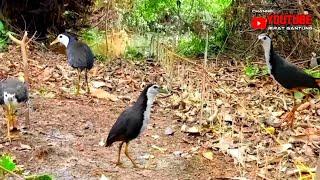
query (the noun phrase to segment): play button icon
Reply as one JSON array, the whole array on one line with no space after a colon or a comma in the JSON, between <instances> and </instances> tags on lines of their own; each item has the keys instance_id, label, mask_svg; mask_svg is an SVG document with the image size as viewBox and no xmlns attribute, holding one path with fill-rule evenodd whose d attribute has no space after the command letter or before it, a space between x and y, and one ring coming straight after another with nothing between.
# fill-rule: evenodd
<instances>
[{"instance_id":1,"label":"play button icon","mask_svg":"<svg viewBox=\"0 0 320 180\"><path fill-rule=\"evenodd\" d=\"M261 17L253 17L251 21L251 27L254 29L258 29L262 30L267 28L267 18Z\"/></svg>"}]
</instances>

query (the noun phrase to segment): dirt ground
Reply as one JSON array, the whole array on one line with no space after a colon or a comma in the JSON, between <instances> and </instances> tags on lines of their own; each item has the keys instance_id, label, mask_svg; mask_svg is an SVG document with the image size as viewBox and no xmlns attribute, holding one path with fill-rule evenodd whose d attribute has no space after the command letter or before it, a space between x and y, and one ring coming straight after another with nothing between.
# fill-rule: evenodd
<instances>
[{"instance_id":1,"label":"dirt ground","mask_svg":"<svg viewBox=\"0 0 320 180\"><path fill-rule=\"evenodd\" d=\"M85 95L76 96L62 90L60 87L73 88L75 73L67 66L65 55L55 53L44 50L32 50L30 55L31 83L31 111L30 115L31 125L27 132L16 133L12 144L5 139L6 127L4 122L1 128L1 137L0 152L12 154L16 159L17 164L22 165L26 173L46 173L53 174L56 179L98 179L102 174L113 179L213 179L224 179L240 176L232 158L218 151L214 151L213 160L208 160L201 155L202 147L197 146L197 142L202 140L198 137L189 135L180 131L181 124L173 119L173 111L163 107L161 101L165 101L165 97L159 96L154 105L150 123L143 135L130 143L130 152L142 168L133 168L131 162L121 153L122 167L115 166L118 143L109 148L98 145L100 141L106 138L111 127L123 109L134 102L140 91L145 79L150 82L158 76L159 67L133 66L142 72L147 71L152 75L151 69L155 72L154 77L141 77L135 80L136 75L126 71L125 65L121 63L118 68L112 65L95 64L99 68L93 71L92 80L104 80L109 83L107 91L121 98L115 102L108 99L100 99ZM22 70L19 49L11 45L9 52L1 54L1 73L5 76L17 76ZM174 135L166 135L164 130L169 127L173 128ZM116 74L120 80L114 82L111 77L107 77L108 74ZM23 124L24 120L21 114L18 121Z\"/></svg>"},{"instance_id":2,"label":"dirt ground","mask_svg":"<svg viewBox=\"0 0 320 180\"><path fill-rule=\"evenodd\" d=\"M29 51L31 96L31 126L28 131L17 133L17 137L10 144L5 138L5 120L1 126L0 153L9 153L15 157L17 164L22 165L25 174L44 173L52 174L58 179L98 179L103 175L112 179L239 179L243 178L256 179L313 179L319 153L320 141L320 101L316 94L300 106L293 128L288 128L282 121L283 115L293 107L292 96L279 86L267 75L249 79L243 71L245 65L221 55L218 65L209 64L205 70L198 61L178 61L172 62L167 59L163 62L127 61L118 59L102 63L98 61L90 72L91 82L94 91L89 95L74 96L75 88L76 71L67 65L65 55L44 47L35 49L30 46ZM142 168L136 169L125 156L121 153L122 167L114 166L117 157L118 143L109 148L100 145L106 138L111 127L121 112L135 101L144 86L149 83L156 83L167 86L171 92L157 96L151 116L151 120L145 132L141 136L130 143L130 152ZM0 53L0 75L4 78L10 76L16 77L23 71L19 47L10 46L8 52ZM23 126L24 120L23 115L19 114L19 121Z\"/></svg>"}]
</instances>

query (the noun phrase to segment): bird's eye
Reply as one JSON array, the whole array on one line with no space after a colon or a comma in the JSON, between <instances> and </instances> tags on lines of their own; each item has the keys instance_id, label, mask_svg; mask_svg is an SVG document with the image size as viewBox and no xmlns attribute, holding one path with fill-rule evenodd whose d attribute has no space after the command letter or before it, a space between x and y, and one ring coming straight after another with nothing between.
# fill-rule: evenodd
<instances>
[{"instance_id":1,"label":"bird's eye","mask_svg":"<svg viewBox=\"0 0 320 180\"><path fill-rule=\"evenodd\" d=\"M263 36L263 40L266 40L268 38L264 37Z\"/></svg>"},{"instance_id":2,"label":"bird's eye","mask_svg":"<svg viewBox=\"0 0 320 180\"><path fill-rule=\"evenodd\" d=\"M62 38L62 35L60 35L59 38Z\"/></svg>"},{"instance_id":3,"label":"bird's eye","mask_svg":"<svg viewBox=\"0 0 320 180\"><path fill-rule=\"evenodd\" d=\"M154 89L159 89L159 86L154 86Z\"/></svg>"}]
</instances>

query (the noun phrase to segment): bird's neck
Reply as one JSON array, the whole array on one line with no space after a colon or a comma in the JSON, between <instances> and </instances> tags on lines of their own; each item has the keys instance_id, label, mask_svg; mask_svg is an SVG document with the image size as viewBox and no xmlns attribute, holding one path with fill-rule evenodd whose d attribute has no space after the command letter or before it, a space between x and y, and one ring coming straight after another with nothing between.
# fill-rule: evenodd
<instances>
[{"instance_id":1,"label":"bird's neck","mask_svg":"<svg viewBox=\"0 0 320 180\"><path fill-rule=\"evenodd\" d=\"M60 42L67 48L70 40L68 39L64 39Z\"/></svg>"},{"instance_id":2,"label":"bird's neck","mask_svg":"<svg viewBox=\"0 0 320 180\"><path fill-rule=\"evenodd\" d=\"M275 62L273 58L272 59L274 52L272 42L269 46L265 47L264 46L264 51L266 63L268 67L270 74L272 70L272 68L275 64Z\"/></svg>"},{"instance_id":3,"label":"bird's neck","mask_svg":"<svg viewBox=\"0 0 320 180\"><path fill-rule=\"evenodd\" d=\"M64 45L67 49L69 45L76 41L77 40L73 37L69 37L68 39L61 43L64 44Z\"/></svg>"},{"instance_id":4,"label":"bird's neck","mask_svg":"<svg viewBox=\"0 0 320 180\"><path fill-rule=\"evenodd\" d=\"M145 93L141 93L141 94L136 102L136 105L138 105L142 107L145 107L146 109L151 108L152 103L153 104L155 97L156 96L150 93L146 92Z\"/></svg>"},{"instance_id":5,"label":"bird's neck","mask_svg":"<svg viewBox=\"0 0 320 180\"><path fill-rule=\"evenodd\" d=\"M140 130L140 134L141 133L146 129L148 123L149 123L151 111L152 105L154 101L156 95L148 92L144 92L146 93L142 93L138 99L137 103L139 103L136 105L143 107L142 110L143 108L142 116L143 114L142 126Z\"/></svg>"},{"instance_id":6,"label":"bird's neck","mask_svg":"<svg viewBox=\"0 0 320 180\"><path fill-rule=\"evenodd\" d=\"M144 112L150 112L148 113L150 117L150 113L152 105L155 99L155 94L151 93L148 92L147 94L147 98L146 111Z\"/></svg>"}]
</instances>

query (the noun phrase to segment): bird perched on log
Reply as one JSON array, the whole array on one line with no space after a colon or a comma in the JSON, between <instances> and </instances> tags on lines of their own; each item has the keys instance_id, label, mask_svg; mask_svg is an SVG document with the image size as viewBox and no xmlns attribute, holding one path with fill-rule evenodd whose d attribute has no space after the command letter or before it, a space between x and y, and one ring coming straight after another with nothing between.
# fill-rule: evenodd
<instances>
[{"instance_id":1,"label":"bird perched on log","mask_svg":"<svg viewBox=\"0 0 320 180\"><path fill-rule=\"evenodd\" d=\"M20 103L25 103L27 102L29 98L27 86L22 82L16 79L10 78L0 81L0 103L3 107L6 113L7 125L7 136L10 141L11 141L10 131L13 130L17 129L17 124L15 115L17 106ZM29 121L29 119L26 120Z\"/></svg>"},{"instance_id":2,"label":"bird perched on log","mask_svg":"<svg viewBox=\"0 0 320 180\"><path fill-rule=\"evenodd\" d=\"M137 165L129 155L128 148L130 141L136 138L145 130L150 119L151 108L154 101L156 95L160 92L165 92L157 85L151 84L144 88L144 89L137 100L133 105L122 112L113 126L110 131L106 142L106 146L110 146L117 141L121 141L119 148L118 153L117 165L120 165L120 156L122 145L126 142L125 154L130 160L133 163L134 167L138 167Z\"/></svg>"},{"instance_id":3,"label":"bird perched on log","mask_svg":"<svg viewBox=\"0 0 320 180\"><path fill-rule=\"evenodd\" d=\"M93 68L94 60L94 56L91 50L88 45L82 42L76 40L76 38L66 33L62 33L64 34L59 34L55 40L49 45L51 45L55 44L59 42L63 44L66 48L67 52L68 63L71 67L76 68L78 72L78 76L77 89L76 93L78 96L80 89L80 85L81 73L84 69L85 71L85 81L87 89L87 93L90 93L90 89L88 83L88 71Z\"/></svg>"},{"instance_id":4,"label":"bird perched on log","mask_svg":"<svg viewBox=\"0 0 320 180\"><path fill-rule=\"evenodd\" d=\"M287 61L281 57L274 51L272 43L272 39L266 34L261 34L257 37L262 43L264 51L266 63L268 67L271 77L278 83L285 88L291 92L294 102L292 110L286 114L285 119L292 128L294 120L294 114L298 107L295 101L294 94L295 91L299 91L305 94L302 89L311 88L316 88L320 89L320 79L315 78L309 75L299 68L293 64Z\"/></svg>"}]
</instances>

